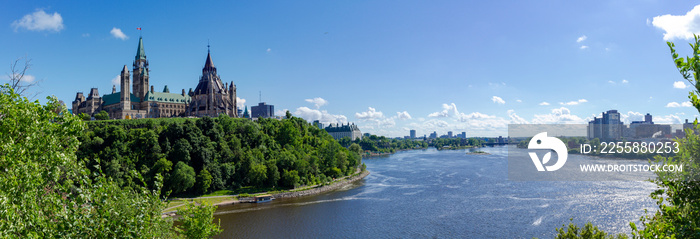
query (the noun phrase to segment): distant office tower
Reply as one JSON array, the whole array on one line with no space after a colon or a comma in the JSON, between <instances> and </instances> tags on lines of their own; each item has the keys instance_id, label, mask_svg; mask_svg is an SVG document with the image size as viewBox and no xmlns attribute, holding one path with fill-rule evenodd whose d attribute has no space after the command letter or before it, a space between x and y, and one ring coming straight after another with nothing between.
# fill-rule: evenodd
<instances>
[{"instance_id":1,"label":"distant office tower","mask_svg":"<svg viewBox=\"0 0 700 239\"><path fill-rule=\"evenodd\" d=\"M429 138L433 139L437 138L437 134L435 130L434 132L430 134Z\"/></svg>"},{"instance_id":2,"label":"distant office tower","mask_svg":"<svg viewBox=\"0 0 700 239\"><path fill-rule=\"evenodd\" d=\"M313 123L313 125L319 128L319 129L323 129L324 127L323 128L323 123L319 123L321 122L319 120L315 120Z\"/></svg>"},{"instance_id":3,"label":"distant office tower","mask_svg":"<svg viewBox=\"0 0 700 239\"><path fill-rule=\"evenodd\" d=\"M460 136L460 138L462 138L466 139L466 132L462 132Z\"/></svg>"},{"instance_id":4,"label":"distant office tower","mask_svg":"<svg viewBox=\"0 0 700 239\"><path fill-rule=\"evenodd\" d=\"M594 138L598 138L602 140L616 140L620 139L623 135L623 124L620 119L620 113L616 110L610 110L606 112L603 112L601 118L594 117L594 119L589 122L588 129L588 138L592 139ZM649 120L651 120L651 116L649 114Z\"/></svg>"},{"instance_id":5,"label":"distant office tower","mask_svg":"<svg viewBox=\"0 0 700 239\"><path fill-rule=\"evenodd\" d=\"M260 102L257 106L252 106L251 109L251 117L254 118L260 118L258 117L266 118L270 118L274 117L274 105L268 105L264 102Z\"/></svg>"},{"instance_id":6,"label":"distant office tower","mask_svg":"<svg viewBox=\"0 0 700 239\"><path fill-rule=\"evenodd\" d=\"M416 137L416 130L410 130L410 137L411 139L415 139Z\"/></svg>"},{"instance_id":7,"label":"distant office tower","mask_svg":"<svg viewBox=\"0 0 700 239\"><path fill-rule=\"evenodd\" d=\"M453 138L453 132L452 131L448 131L447 136L449 138Z\"/></svg>"}]
</instances>

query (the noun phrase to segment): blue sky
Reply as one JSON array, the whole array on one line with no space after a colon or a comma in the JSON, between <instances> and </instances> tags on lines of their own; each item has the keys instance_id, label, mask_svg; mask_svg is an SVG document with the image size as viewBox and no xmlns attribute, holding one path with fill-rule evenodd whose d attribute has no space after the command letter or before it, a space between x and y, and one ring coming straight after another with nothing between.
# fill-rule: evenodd
<instances>
[{"instance_id":1,"label":"blue sky","mask_svg":"<svg viewBox=\"0 0 700 239\"><path fill-rule=\"evenodd\" d=\"M363 132L389 136L407 136L409 129L416 129L418 135L466 131L468 136L489 136L506 135L508 123L584 123L607 109L618 109L626 121L642 119L642 114L651 113L658 123L676 123L697 117L697 110L687 105L689 86L673 66L666 40L675 41L681 55L689 54L688 37L700 32L700 8L694 10L698 2L680 1L605 1L214 1L177 3L135 1L131 2L13 1L5 3L0 13L0 46L1 73L9 73L9 64L21 56L31 59L30 79L40 81L38 100L53 94L70 105L78 91L87 93L91 87L98 87L101 94L111 93L112 82L125 64L131 68L140 33L150 65L150 82L159 91L166 85L174 92L195 87L203 67L209 40L214 62L222 79L237 84L238 96L249 106L257 104L262 90L262 100L274 105L279 114L286 110L305 119L358 124Z\"/></svg>"}]
</instances>

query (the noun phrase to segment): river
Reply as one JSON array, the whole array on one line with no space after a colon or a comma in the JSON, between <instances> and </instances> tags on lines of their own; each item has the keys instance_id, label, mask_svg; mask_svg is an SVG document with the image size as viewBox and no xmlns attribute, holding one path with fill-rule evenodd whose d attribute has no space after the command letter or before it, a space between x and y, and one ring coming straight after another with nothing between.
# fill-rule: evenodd
<instances>
[{"instance_id":1,"label":"river","mask_svg":"<svg viewBox=\"0 0 700 239\"><path fill-rule=\"evenodd\" d=\"M551 238L556 234L555 228L569 223L569 218L581 226L589 220L607 232L630 233L629 222L638 220L644 213L644 209L654 212L655 204L648 196L657 187L652 182L640 181L508 181L507 147L491 147L482 149L491 155L467 155L465 150L451 150L439 151L432 149L400 152L386 157L362 159L372 173L364 179L342 189L324 194L294 199L281 199L268 203L221 206L215 214L224 231L218 238L530 238L534 237ZM588 156L586 160L597 160Z\"/></svg>"}]
</instances>

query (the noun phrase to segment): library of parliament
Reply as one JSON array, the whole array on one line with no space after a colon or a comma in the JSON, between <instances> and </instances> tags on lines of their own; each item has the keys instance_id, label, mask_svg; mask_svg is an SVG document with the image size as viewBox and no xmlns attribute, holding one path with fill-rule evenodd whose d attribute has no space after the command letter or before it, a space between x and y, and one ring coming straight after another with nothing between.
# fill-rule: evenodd
<instances>
[{"instance_id":1,"label":"library of parliament","mask_svg":"<svg viewBox=\"0 0 700 239\"><path fill-rule=\"evenodd\" d=\"M84 113L91 116L103 110L108 113L110 119L156 118L165 117L186 117L190 116L197 117L208 116L215 117L222 113L232 117L238 117L236 87L231 80L228 85L222 82L213 63L210 52L208 52L199 82L194 91L190 88L189 92L171 93L166 84L161 92L154 91L154 85L149 85L149 66L143 46L143 39L139 38L138 46L131 73L125 64L120 75L120 92L113 86L111 94L99 95L97 88L92 88L86 98L82 92L78 92L75 99L72 103L72 110L74 114Z\"/></svg>"}]
</instances>

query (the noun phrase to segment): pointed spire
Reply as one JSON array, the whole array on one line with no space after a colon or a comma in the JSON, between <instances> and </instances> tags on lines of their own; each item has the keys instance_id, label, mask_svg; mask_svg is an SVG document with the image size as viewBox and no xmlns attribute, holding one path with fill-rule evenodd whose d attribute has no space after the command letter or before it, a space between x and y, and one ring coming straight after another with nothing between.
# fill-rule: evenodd
<instances>
[{"instance_id":1,"label":"pointed spire","mask_svg":"<svg viewBox=\"0 0 700 239\"><path fill-rule=\"evenodd\" d=\"M140 37L136 55L135 58L135 60L146 59L146 57L143 45L142 37Z\"/></svg>"},{"instance_id":2,"label":"pointed spire","mask_svg":"<svg viewBox=\"0 0 700 239\"><path fill-rule=\"evenodd\" d=\"M129 71L126 64L125 66L124 64L124 67L122 71L122 73L128 72L126 73L130 72Z\"/></svg>"},{"instance_id":3,"label":"pointed spire","mask_svg":"<svg viewBox=\"0 0 700 239\"><path fill-rule=\"evenodd\" d=\"M215 73L216 69L212 60L211 57L210 53L208 51L208 53L204 68L203 67L203 71L209 72L214 71Z\"/></svg>"}]
</instances>

